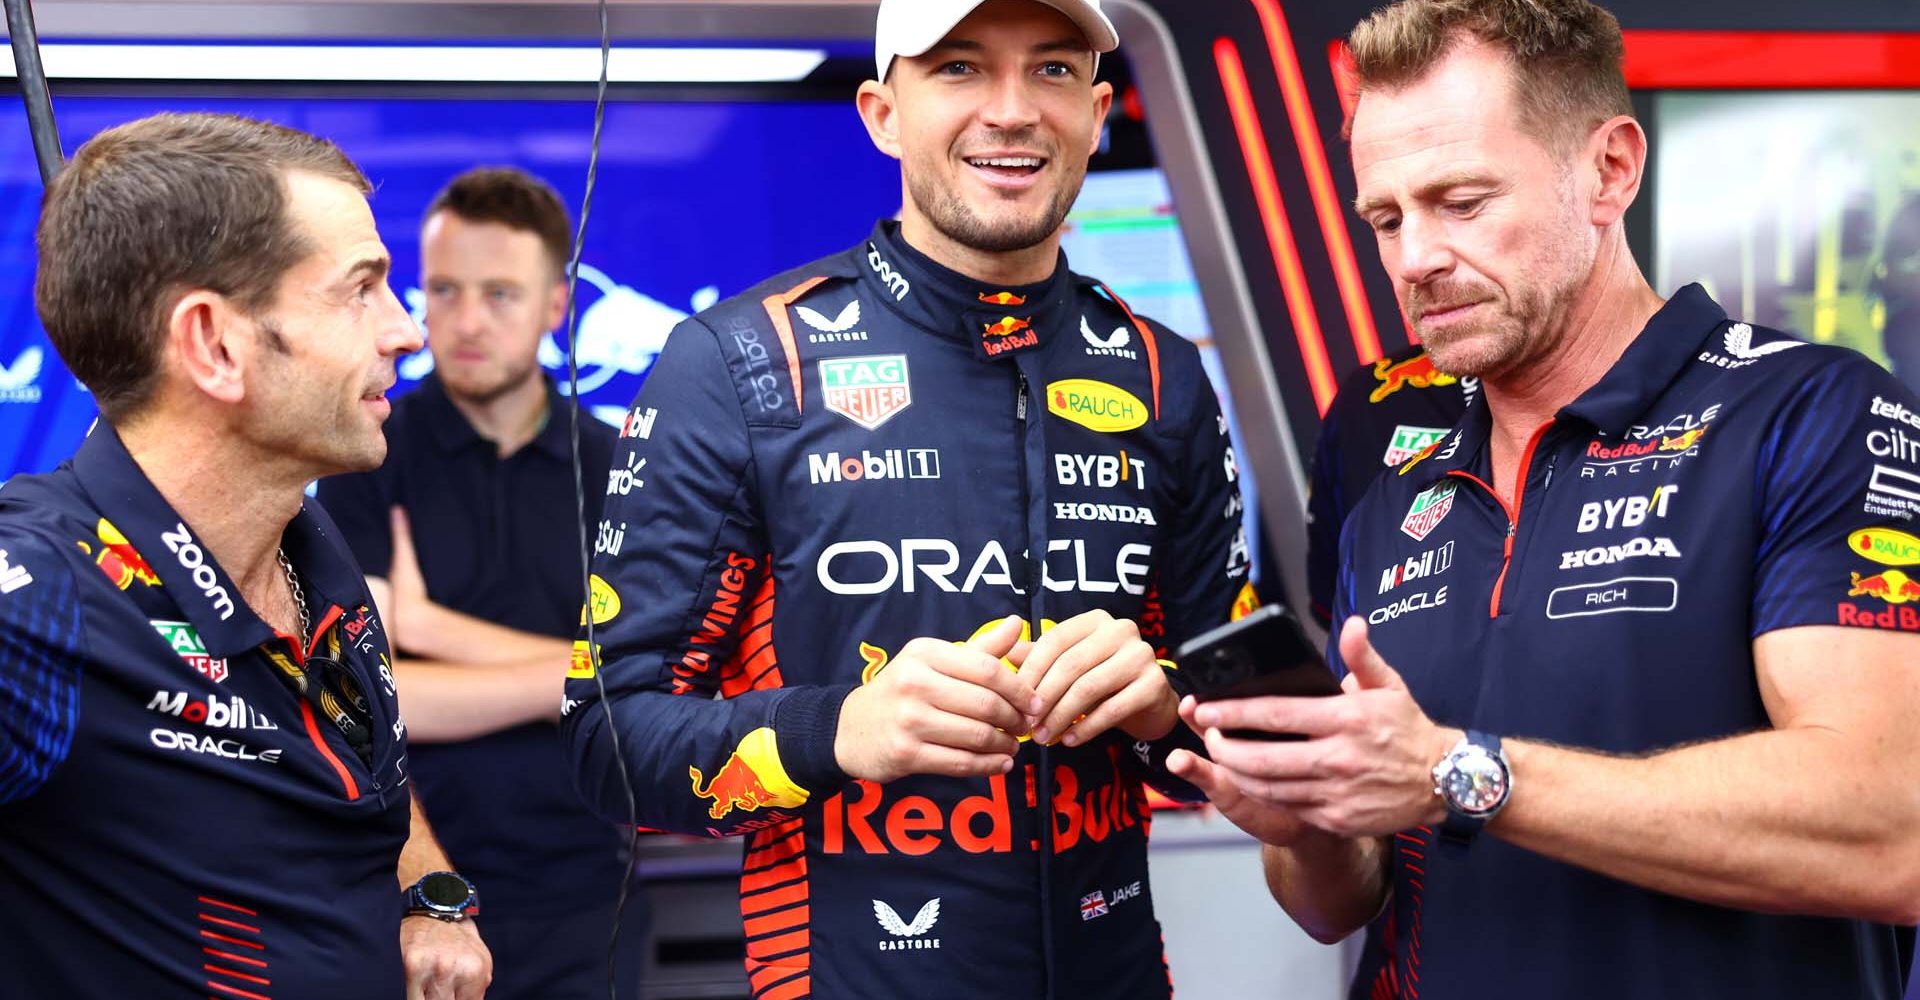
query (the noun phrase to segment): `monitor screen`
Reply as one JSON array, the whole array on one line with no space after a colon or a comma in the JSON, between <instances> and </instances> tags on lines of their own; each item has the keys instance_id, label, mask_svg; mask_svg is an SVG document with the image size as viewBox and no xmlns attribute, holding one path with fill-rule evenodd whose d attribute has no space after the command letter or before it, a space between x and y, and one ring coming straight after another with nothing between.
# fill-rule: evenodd
<instances>
[{"instance_id":1,"label":"monitor screen","mask_svg":"<svg viewBox=\"0 0 1920 1000\"><path fill-rule=\"evenodd\" d=\"M896 216L901 206L898 164L874 149L850 101L628 101L609 104L580 281L579 377L582 403L616 425L672 327L686 316L782 271L858 243L877 218ZM111 96L60 98L55 106L67 153L104 128L163 110L204 110L250 115L319 134L337 142L373 181L375 222L394 257L393 288L418 319L424 315L417 242L424 208L451 176L481 164L516 165L543 176L576 211L584 192L592 106L572 101L397 99L344 95L313 98L236 97L177 99ZM11 230L0 255L0 477L50 470L75 449L96 416L90 397L51 350L32 306L33 232L41 190L22 109L0 104L0 205ZM1101 157L1127 169L1094 169L1069 220L1064 246L1075 269L1102 278L1135 308L1198 342L1228 415L1233 412L1166 178L1135 155ZM432 371L430 349L402 360L397 396ZM540 360L558 382L567 376L561 339L548 336ZM1251 481L1243 474L1251 555L1259 550Z\"/></svg>"},{"instance_id":2,"label":"monitor screen","mask_svg":"<svg viewBox=\"0 0 1920 1000\"><path fill-rule=\"evenodd\" d=\"M1920 391L1920 93L1905 91L1666 91L1653 98L1654 283L1665 294L1688 282L1700 282L1732 315L1820 342L1851 347L1890 367L1908 386Z\"/></svg>"}]
</instances>

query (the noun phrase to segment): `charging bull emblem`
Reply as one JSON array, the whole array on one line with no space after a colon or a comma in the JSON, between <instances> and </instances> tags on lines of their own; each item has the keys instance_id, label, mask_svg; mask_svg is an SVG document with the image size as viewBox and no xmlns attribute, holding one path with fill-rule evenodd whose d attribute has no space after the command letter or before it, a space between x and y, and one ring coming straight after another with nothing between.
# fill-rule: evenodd
<instances>
[{"instance_id":1,"label":"charging bull emblem","mask_svg":"<svg viewBox=\"0 0 1920 1000\"><path fill-rule=\"evenodd\" d=\"M161 582L154 570L134 548L126 537L109 521L103 518L98 521L97 532L102 547L95 556L95 564L119 590L126 591L137 581L151 587L161 587ZM88 546L81 542L83 551L90 551Z\"/></svg>"},{"instance_id":2,"label":"charging bull emblem","mask_svg":"<svg viewBox=\"0 0 1920 1000\"><path fill-rule=\"evenodd\" d=\"M697 766L688 766L693 794L711 803L707 814L714 820L724 819L731 811L753 812L769 806L796 807L807 802L808 793L793 783L785 771L778 757L774 730L763 726L747 734L722 767L709 780Z\"/></svg>"},{"instance_id":3,"label":"charging bull emblem","mask_svg":"<svg viewBox=\"0 0 1920 1000\"><path fill-rule=\"evenodd\" d=\"M1421 388L1448 386L1457 383L1457 378L1437 370L1429 356L1425 352L1396 364L1384 357L1375 363L1373 374L1380 383L1369 395L1370 402L1379 403L1406 387Z\"/></svg>"}]
</instances>

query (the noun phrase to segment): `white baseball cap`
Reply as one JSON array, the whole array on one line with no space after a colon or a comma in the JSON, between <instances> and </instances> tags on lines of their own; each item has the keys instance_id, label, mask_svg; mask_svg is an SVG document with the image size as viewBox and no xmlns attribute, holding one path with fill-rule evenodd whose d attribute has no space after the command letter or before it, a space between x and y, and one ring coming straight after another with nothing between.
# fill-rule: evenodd
<instances>
[{"instance_id":1,"label":"white baseball cap","mask_svg":"<svg viewBox=\"0 0 1920 1000\"><path fill-rule=\"evenodd\" d=\"M877 79L884 81L894 58L919 56L929 51L986 0L882 0L875 32ZM1118 47L1119 39L1113 24L1101 9L1100 0L1034 0L1057 9L1071 19L1082 31L1095 54L1110 52Z\"/></svg>"}]
</instances>

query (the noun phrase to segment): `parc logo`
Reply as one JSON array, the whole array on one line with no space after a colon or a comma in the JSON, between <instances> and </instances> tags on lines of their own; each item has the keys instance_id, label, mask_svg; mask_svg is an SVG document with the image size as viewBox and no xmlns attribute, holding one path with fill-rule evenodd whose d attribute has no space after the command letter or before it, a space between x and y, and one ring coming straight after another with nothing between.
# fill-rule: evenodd
<instances>
[{"instance_id":1,"label":"parc logo","mask_svg":"<svg viewBox=\"0 0 1920 1000\"><path fill-rule=\"evenodd\" d=\"M874 430L912 404L908 363L906 355L881 355L820 360L818 366L826 408L869 430Z\"/></svg>"},{"instance_id":2,"label":"parc logo","mask_svg":"<svg viewBox=\"0 0 1920 1000\"><path fill-rule=\"evenodd\" d=\"M1125 390L1107 383L1088 379L1067 379L1050 383L1047 388L1048 408L1050 413L1097 432L1114 433L1129 431L1140 427L1147 422L1147 408L1141 400Z\"/></svg>"}]
</instances>

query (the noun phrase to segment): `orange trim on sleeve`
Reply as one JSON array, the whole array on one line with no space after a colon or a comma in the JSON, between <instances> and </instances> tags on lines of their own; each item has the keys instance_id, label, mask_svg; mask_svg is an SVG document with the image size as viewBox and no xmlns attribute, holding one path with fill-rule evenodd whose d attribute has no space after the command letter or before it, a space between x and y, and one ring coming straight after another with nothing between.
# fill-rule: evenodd
<instances>
[{"instance_id":1,"label":"orange trim on sleeve","mask_svg":"<svg viewBox=\"0 0 1920 1000\"><path fill-rule=\"evenodd\" d=\"M1149 326L1139 319L1121 298L1102 282L1099 286L1105 293L1123 312L1141 336L1148 359L1152 391L1152 403L1154 418L1157 422L1160 415L1161 380L1157 341Z\"/></svg>"},{"instance_id":2,"label":"orange trim on sleeve","mask_svg":"<svg viewBox=\"0 0 1920 1000\"><path fill-rule=\"evenodd\" d=\"M825 280L824 276L809 279L784 294L768 296L763 301L763 307L766 311L784 348L797 412L804 413L800 362L788 308L796 301Z\"/></svg>"}]
</instances>

